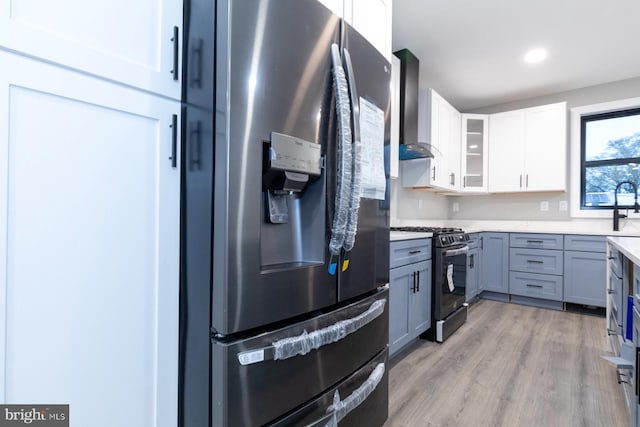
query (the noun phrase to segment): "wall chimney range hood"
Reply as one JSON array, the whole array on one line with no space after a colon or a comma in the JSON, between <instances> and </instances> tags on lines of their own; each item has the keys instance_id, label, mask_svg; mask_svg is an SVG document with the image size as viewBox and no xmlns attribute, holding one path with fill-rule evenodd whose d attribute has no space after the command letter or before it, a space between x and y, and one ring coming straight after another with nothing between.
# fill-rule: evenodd
<instances>
[{"instance_id":1,"label":"wall chimney range hood","mask_svg":"<svg viewBox=\"0 0 640 427\"><path fill-rule=\"evenodd\" d=\"M419 59L407 49L394 52L394 55L399 58L401 62L400 83L400 113L399 156L400 160L406 160L418 158L434 158L428 143L418 141L418 107L419 85Z\"/></svg>"}]
</instances>

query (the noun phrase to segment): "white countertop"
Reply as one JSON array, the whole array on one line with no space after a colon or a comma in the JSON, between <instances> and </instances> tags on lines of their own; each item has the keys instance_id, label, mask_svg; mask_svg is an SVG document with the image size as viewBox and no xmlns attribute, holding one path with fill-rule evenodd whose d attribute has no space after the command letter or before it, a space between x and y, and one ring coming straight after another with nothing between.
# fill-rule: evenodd
<instances>
[{"instance_id":1,"label":"white countertop","mask_svg":"<svg viewBox=\"0 0 640 427\"><path fill-rule=\"evenodd\" d=\"M607 238L608 242L612 244L629 259L636 265L640 266L640 237L627 237L611 236Z\"/></svg>"},{"instance_id":2,"label":"white countertop","mask_svg":"<svg viewBox=\"0 0 640 427\"><path fill-rule=\"evenodd\" d=\"M433 237L433 233L421 232L417 232L395 231L390 231L390 241L408 240L412 239L429 238Z\"/></svg>"},{"instance_id":3,"label":"white countertop","mask_svg":"<svg viewBox=\"0 0 640 427\"><path fill-rule=\"evenodd\" d=\"M469 233L482 232L509 232L532 233L575 234L612 236L640 236L640 225L631 221L621 222L622 231L613 232L611 220L596 220L550 221L502 221L480 220L476 221L470 220L402 220L392 226L423 226L446 227L458 227Z\"/></svg>"}]
</instances>

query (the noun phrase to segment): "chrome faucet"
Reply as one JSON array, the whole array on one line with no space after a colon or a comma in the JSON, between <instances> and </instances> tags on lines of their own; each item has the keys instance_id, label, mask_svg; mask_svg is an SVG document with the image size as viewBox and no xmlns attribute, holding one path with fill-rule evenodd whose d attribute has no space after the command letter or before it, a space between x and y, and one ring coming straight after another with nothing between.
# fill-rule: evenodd
<instances>
[{"instance_id":1,"label":"chrome faucet","mask_svg":"<svg viewBox=\"0 0 640 427\"><path fill-rule=\"evenodd\" d=\"M633 182L628 180L619 182L616 187L614 193L614 200L613 223L613 231L619 231L619 218L627 218L627 215L619 213L618 206L618 198L617 200L618 191L623 184L628 184L632 186L634 190L634 213L640 213L640 207L638 204L638 190L637 185Z\"/></svg>"}]
</instances>

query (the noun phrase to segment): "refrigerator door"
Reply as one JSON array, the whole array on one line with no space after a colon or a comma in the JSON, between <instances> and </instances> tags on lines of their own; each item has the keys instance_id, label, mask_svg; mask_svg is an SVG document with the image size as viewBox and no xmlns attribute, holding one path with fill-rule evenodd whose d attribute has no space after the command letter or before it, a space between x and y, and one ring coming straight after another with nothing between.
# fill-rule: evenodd
<instances>
[{"instance_id":1,"label":"refrigerator door","mask_svg":"<svg viewBox=\"0 0 640 427\"><path fill-rule=\"evenodd\" d=\"M330 191L327 187L327 175L336 174L323 165L327 150L331 150L335 131L330 49L331 43L339 43L340 19L315 0L282 0L276 1L224 0L217 2L216 52L215 172L213 227L213 262L212 327L218 334L227 335L290 318L332 305L337 301L337 278L328 271L328 240ZM309 147L320 146L320 158L303 161L318 167L319 174L308 176L308 183L295 173L285 176L281 170L273 169L274 160L280 159L281 150L298 149L304 150L294 155L282 154L283 158L308 155Z\"/></svg>"},{"instance_id":2,"label":"refrigerator door","mask_svg":"<svg viewBox=\"0 0 640 427\"><path fill-rule=\"evenodd\" d=\"M388 337L388 289L332 312L264 334L228 343L213 341L213 398L212 407L213 425L244 426L257 426L270 422L305 404L349 376L387 347ZM384 392L384 410L386 419L386 385L379 389ZM340 391L341 399L347 398L348 393Z\"/></svg>"},{"instance_id":3,"label":"refrigerator door","mask_svg":"<svg viewBox=\"0 0 640 427\"><path fill-rule=\"evenodd\" d=\"M341 273L339 283L339 300L346 300L365 293L389 282L389 162L390 126L390 94L391 66L381 54L361 35L346 23L343 26L343 49L347 50L351 61L352 75L356 87L358 100L363 99L384 113L384 174L386 190L384 200L361 198L355 245L348 255L349 259L348 268ZM366 120L360 120L360 137L366 145ZM363 105L360 105L360 118L362 119Z\"/></svg>"},{"instance_id":4,"label":"refrigerator door","mask_svg":"<svg viewBox=\"0 0 640 427\"><path fill-rule=\"evenodd\" d=\"M303 426L324 427L328 425L333 425L355 427L376 427L384 424L388 416L388 350L384 349L363 367L335 387L297 410L291 414L269 425L270 427ZM338 397L339 403L335 404Z\"/></svg>"}]
</instances>

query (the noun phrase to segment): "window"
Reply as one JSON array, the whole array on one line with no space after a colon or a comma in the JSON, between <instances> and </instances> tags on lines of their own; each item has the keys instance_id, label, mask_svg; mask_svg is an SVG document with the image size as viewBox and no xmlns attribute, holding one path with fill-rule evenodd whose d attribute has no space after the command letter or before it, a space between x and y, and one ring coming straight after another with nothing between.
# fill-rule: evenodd
<instances>
[{"instance_id":1,"label":"window","mask_svg":"<svg viewBox=\"0 0 640 427\"><path fill-rule=\"evenodd\" d=\"M581 149L581 184L580 203L581 209L609 209L613 207L615 199L614 191L617 185L624 181L630 181L637 185L640 184L640 108L629 109L581 116L580 121ZM618 191L618 206L633 207L635 193L632 186L628 184L623 184Z\"/></svg>"}]
</instances>

